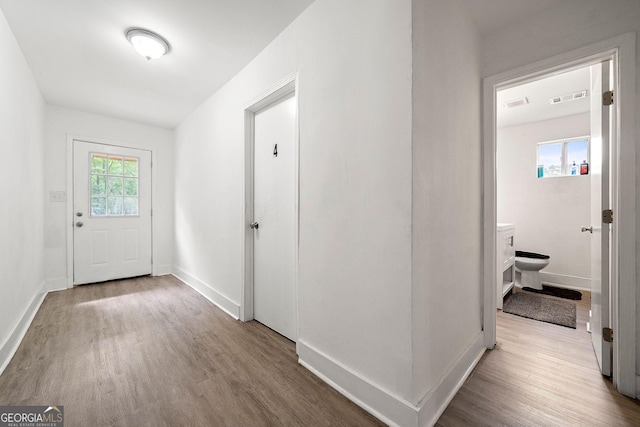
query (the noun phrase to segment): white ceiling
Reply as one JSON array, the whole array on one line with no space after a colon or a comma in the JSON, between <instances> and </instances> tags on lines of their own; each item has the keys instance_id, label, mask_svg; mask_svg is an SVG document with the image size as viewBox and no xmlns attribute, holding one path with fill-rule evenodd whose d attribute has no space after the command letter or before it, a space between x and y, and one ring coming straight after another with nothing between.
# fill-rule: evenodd
<instances>
[{"instance_id":1,"label":"white ceiling","mask_svg":"<svg viewBox=\"0 0 640 427\"><path fill-rule=\"evenodd\" d=\"M22 0L0 0L0 6L22 50L45 99L48 103L171 129L178 125L187 115L237 73L310 4L313 0ZM171 53L163 58L148 62L134 51L123 34L129 27L141 27L157 32L168 40L172 48Z\"/></svg>"},{"instance_id":2,"label":"white ceiling","mask_svg":"<svg viewBox=\"0 0 640 427\"><path fill-rule=\"evenodd\" d=\"M314 0L21 0L0 0L0 6L25 56L46 101L52 104L171 129L178 125L186 116L237 73ZM483 36L526 19L530 16L547 12L563 0L461 0ZM160 33L173 46L170 54L158 60L148 62L134 52L124 36L125 30L131 27L141 27Z\"/></svg>"},{"instance_id":3,"label":"white ceiling","mask_svg":"<svg viewBox=\"0 0 640 427\"><path fill-rule=\"evenodd\" d=\"M548 13L550 9L559 5L566 0L461 0L463 5L467 9L476 25L482 36L485 36L522 21L541 14Z\"/></svg>"},{"instance_id":4,"label":"white ceiling","mask_svg":"<svg viewBox=\"0 0 640 427\"><path fill-rule=\"evenodd\" d=\"M515 87L498 91L497 96L497 127L513 126L520 124L534 122L586 112L590 111L590 67L585 67L576 70L556 75ZM552 105L548 102L550 98L580 91L588 90L588 97ZM506 102L517 99L527 97L529 104L519 106L512 108L507 108L502 105Z\"/></svg>"}]
</instances>

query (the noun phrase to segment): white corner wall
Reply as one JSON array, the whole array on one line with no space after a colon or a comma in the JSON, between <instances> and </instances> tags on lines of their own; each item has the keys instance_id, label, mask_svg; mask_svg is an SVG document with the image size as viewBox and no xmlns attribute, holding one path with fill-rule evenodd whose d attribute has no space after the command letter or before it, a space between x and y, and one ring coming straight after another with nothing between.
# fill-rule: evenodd
<instances>
[{"instance_id":1,"label":"white corner wall","mask_svg":"<svg viewBox=\"0 0 640 427\"><path fill-rule=\"evenodd\" d=\"M563 0L554 8L553 13L530 17L525 21L492 33L482 39L482 76L489 76L508 71L525 65L627 33L640 31L640 3L636 0L619 0L613 1L591 0ZM640 275L640 251L636 250L636 320L635 331L636 337L636 373L640 373L640 318L638 307L640 307L640 295L638 291ZM640 163L640 125L640 92L635 92L635 111L636 171ZM636 87L640 87L640 46L636 38ZM640 189L636 178L635 194L636 198L636 212L640 211ZM635 216L635 229L640 231L640 215ZM636 233L636 247L638 247L638 234Z\"/></svg>"},{"instance_id":2,"label":"white corner wall","mask_svg":"<svg viewBox=\"0 0 640 427\"><path fill-rule=\"evenodd\" d=\"M154 213L153 224L154 274L171 274L173 240L173 214L174 210L173 189L173 131L51 105L46 105L44 126L46 143L44 154L46 160L44 166L45 187L44 202L47 214L44 219L45 253L45 272L48 290L65 289L67 285L67 277L73 273L68 271L67 246L67 232L68 228L67 203L51 201L49 196L52 191L67 193L68 143L68 136L82 138L89 141L115 144L151 150L153 154L152 192ZM73 194L66 194L66 199L70 199Z\"/></svg>"},{"instance_id":3,"label":"white corner wall","mask_svg":"<svg viewBox=\"0 0 640 427\"><path fill-rule=\"evenodd\" d=\"M543 281L573 288L590 289L590 234L580 232L580 226L590 225L590 175L538 179L536 173L537 143L590 135L590 119L589 112L560 118L497 129L497 222L515 223L516 227L515 248L519 250L548 254L551 258L550 265L543 270Z\"/></svg>"},{"instance_id":4,"label":"white corner wall","mask_svg":"<svg viewBox=\"0 0 640 427\"><path fill-rule=\"evenodd\" d=\"M2 199L0 208L0 374L10 360L44 296L42 290L44 282L43 265L43 157L43 121L44 101L21 51L1 11L0 13L0 158L4 162L0 171L0 180L3 184Z\"/></svg>"},{"instance_id":5,"label":"white corner wall","mask_svg":"<svg viewBox=\"0 0 640 427\"><path fill-rule=\"evenodd\" d=\"M421 407L421 425L434 423L462 383L464 378L483 352L481 316L482 297L481 276L481 175L479 34L458 1L414 1L413 26L414 85L413 102L413 286L413 403Z\"/></svg>"},{"instance_id":6,"label":"white corner wall","mask_svg":"<svg viewBox=\"0 0 640 427\"><path fill-rule=\"evenodd\" d=\"M300 227L298 296L299 316L298 352L302 363L387 422L401 423L414 412L411 405L411 225L411 1L317 0L270 44L254 61L195 111L176 129L176 215L174 272L232 314L238 313L243 282L244 200L244 109L285 76L298 72L300 143Z\"/></svg>"}]
</instances>

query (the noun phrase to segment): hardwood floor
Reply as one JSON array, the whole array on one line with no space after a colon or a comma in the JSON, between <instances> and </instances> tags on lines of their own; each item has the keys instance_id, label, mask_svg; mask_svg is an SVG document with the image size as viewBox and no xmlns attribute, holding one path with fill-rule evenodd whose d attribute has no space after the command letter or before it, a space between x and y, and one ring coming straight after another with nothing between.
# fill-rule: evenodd
<instances>
[{"instance_id":1,"label":"hardwood floor","mask_svg":"<svg viewBox=\"0 0 640 427\"><path fill-rule=\"evenodd\" d=\"M577 329L572 329L519 317L499 311L497 317L497 345L494 350L486 352L479 364L438 421L439 426L640 426L640 402L625 397L617 393L610 382L600 374L586 327L590 305L590 294L583 291L583 299L577 302Z\"/></svg>"},{"instance_id":2,"label":"hardwood floor","mask_svg":"<svg viewBox=\"0 0 640 427\"><path fill-rule=\"evenodd\" d=\"M284 425L298 426L325 425L382 425L379 421L341 395L296 362L295 344L256 322L243 323L232 319L190 288L171 276L138 278L85 286L48 294L15 356L0 378L0 405L64 405L66 426L251 426Z\"/></svg>"},{"instance_id":3,"label":"hardwood floor","mask_svg":"<svg viewBox=\"0 0 640 427\"><path fill-rule=\"evenodd\" d=\"M48 294L15 356L0 378L0 405L64 405L66 426L252 426L283 425L300 426L333 425L365 426L382 424L297 363L294 343L256 322L243 323L232 319L190 288L171 276L138 278L85 286ZM585 293L583 300L577 303L577 330L535 321L499 312L497 318L497 347L487 353L439 420L437 426L640 426L640 402L619 395L599 372L585 325L590 304L589 294Z\"/></svg>"}]
</instances>

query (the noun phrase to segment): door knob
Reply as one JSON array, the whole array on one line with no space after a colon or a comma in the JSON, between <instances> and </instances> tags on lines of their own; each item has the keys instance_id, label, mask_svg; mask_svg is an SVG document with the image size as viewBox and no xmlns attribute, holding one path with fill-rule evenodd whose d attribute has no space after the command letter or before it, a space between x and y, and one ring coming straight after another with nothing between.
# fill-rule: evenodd
<instances>
[{"instance_id":1,"label":"door knob","mask_svg":"<svg viewBox=\"0 0 640 427\"><path fill-rule=\"evenodd\" d=\"M581 232L587 232L587 231L591 233L593 233L593 226L585 227L587 226L582 226L581 228Z\"/></svg>"},{"instance_id":2,"label":"door knob","mask_svg":"<svg viewBox=\"0 0 640 427\"><path fill-rule=\"evenodd\" d=\"M84 225L82 221L81 223L80 220L78 223L77 221L75 225L78 227L82 227Z\"/></svg>"},{"instance_id":3,"label":"door knob","mask_svg":"<svg viewBox=\"0 0 640 427\"><path fill-rule=\"evenodd\" d=\"M250 224L250 228L253 229L257 229L259 228L259 224L258 222L254 222Z\"/></svg>"}]
</instances>

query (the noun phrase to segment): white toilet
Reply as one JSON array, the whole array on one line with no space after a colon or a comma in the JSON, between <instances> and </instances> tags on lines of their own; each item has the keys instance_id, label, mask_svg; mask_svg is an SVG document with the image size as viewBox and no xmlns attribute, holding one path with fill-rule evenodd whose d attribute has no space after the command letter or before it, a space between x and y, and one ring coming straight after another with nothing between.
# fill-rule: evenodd
<instances>
[{"instance_id":1,"label":"white toilet","mask_svg":"<svg viewBox=\"0 0 640 427\"><path fill-rule=\"evenodd\" d=\"M527 287L539 290L542 290L542 283L540 275L540 271L548 265L550 261L550 256L536 253L521 251L516 251L515 264L516 269L521 272L521 283L522 287Z\"/></svg>"}]
</instances>

